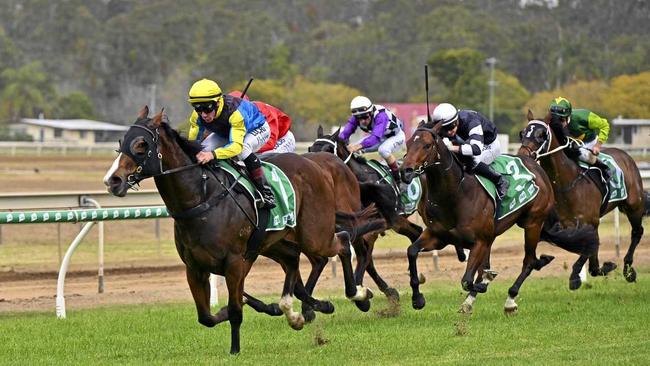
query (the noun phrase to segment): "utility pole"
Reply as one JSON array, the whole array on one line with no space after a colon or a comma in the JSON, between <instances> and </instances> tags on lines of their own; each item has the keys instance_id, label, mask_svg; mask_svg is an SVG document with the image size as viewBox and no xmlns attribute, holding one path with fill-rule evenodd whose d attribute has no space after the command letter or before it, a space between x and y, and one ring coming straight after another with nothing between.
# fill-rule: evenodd
<instances>
[{"instance_id":1,"label":"utility pole","mask_svg":"<svg viewBox=\"0 0 650 366\"><path fill-rule=\"evenodd\" d=\"M496 86L496 82L494 79L494 67L497 61L496 57L490 57L485 61L490 67L490 78L488 82L489 92L489 117L490 121L494 122L493 115L494 92L494 87Z\"/></svg>"},{"instance_id":2,"label":"utility pole","mask_svg":"<svg viewBox=\"0 0 650 366\"><path fill-rule=\"evenodd\" d=\"M154 83L152 84L150 84L150 102L149 107L150 105L150 110L154 113L156 113L156 102L155 104L156 98L156 84Z\"/></svg>"}]
</instances>

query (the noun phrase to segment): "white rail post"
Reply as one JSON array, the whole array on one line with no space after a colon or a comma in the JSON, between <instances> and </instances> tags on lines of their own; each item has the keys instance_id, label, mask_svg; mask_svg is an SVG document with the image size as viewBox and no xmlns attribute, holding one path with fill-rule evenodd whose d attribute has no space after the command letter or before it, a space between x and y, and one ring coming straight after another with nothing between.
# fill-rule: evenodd
<instances>
[{"instance_id":1,"label":"white rail post","mask_svg":"<svg viewBox=\"0 0 650 366\"><path fill-rule=\"evenodd\" d=\"M615 230L615 245L616 257L620 259L620 216L618 207L617 206L614 210Z\"/></svg>"},{"instance_id":2,"label":"white rail post","mask_svg":"<svg viewBox=\"0 0 650 366\"><path fill-rule=\"evenodd\" d=\"M209 280L211 292L210 290L210 298L209 302L211 307L217 306L219 302L218 297L218 286L217 275L213 274L210 274Z\"/></svg>"},{"instance_id":3,"label":"white rail post","mask_svg":"<svg viewBox=\"0 0 650 366\"><path fill-rule=\"evenodd\" d=\"M69 265L71 257L76 248L95 223L96 222L87 222L77 236L75 238L69 247L64 257L60 268L57 282L56 303L56 314L59 319L66 319L66 314L64 292L65 278Z\"/></svg>"}]
</instances>

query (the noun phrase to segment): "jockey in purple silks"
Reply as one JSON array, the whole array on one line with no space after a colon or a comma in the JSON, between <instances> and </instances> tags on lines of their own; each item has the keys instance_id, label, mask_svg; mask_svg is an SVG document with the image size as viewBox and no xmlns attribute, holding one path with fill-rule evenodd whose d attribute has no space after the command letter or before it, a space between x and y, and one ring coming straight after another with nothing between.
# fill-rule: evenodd
<instances>
[{"instance_id":1,"label":"jockey in purple silks","mask_svg":"<svg viewBox=\"0 0 650 366\"><path fill-rule=\"evenodd\" d=\"M387 162L396 185L399 186L399 170L396 159L392 154L402 148L405 142L405 134L403 130L403 124L401 120L385 107L380 105L373 105L371 101L366 97L362 96L358 96L352 99L350 108L352 115L343 129L339 134L340 138L347 142L352 134L359 128L363 131L370 134L357 142L348 145L348 149L352 152L360 151L365 152L371 152L378 151L379 155Z\"/></svg>"}]
</instances>

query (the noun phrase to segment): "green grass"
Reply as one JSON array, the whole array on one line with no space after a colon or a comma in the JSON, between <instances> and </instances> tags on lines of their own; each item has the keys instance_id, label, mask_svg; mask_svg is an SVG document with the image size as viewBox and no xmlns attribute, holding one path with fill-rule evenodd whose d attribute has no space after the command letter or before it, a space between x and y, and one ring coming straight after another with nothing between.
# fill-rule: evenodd
<instances>
[{"instance_id":1,"label":"green grass","mask_svg":"<svg viewBox=\"0 0 650 366\"><path fill-rule=\"evenodd\" d=\"M242 329L242 353L238 356L229 356L229 325L224 323L211 330L197 324L193 303L125 306L85 310L69 310L67 320L57 320L52 312L37 314L0 314L0 364L219 364L228 363L247 364L340 365L347 364L391 365L438 364L496 365L553 364L647 364L650 359L650 332L647 327L650 317L647 301L650 296L650 283L647 279L648 269L641 269L639 284L628 284L619 276L591 280L592 288L569 292L566 278L533 278L523 287L519 301L520 311L516 316L507 317L501 311L509 283L497 281L490 286L488 293L478 297L474 315L460 315L456 311L464 296L458 285L434 281L423 286L428 302L424 310L416 311L410 307L410 290L402 293L401 315L390 318L380 316L377 311L388 306L383 296L375 297L371 311L363 314L346 300L335 298L336 312L331 315L318 315L316 322L297 332L290 329L283 318L272 318L257 314L246 307ZM324 345L316 346L316 339L325 340Z\"/></svg>"}]
</instances>

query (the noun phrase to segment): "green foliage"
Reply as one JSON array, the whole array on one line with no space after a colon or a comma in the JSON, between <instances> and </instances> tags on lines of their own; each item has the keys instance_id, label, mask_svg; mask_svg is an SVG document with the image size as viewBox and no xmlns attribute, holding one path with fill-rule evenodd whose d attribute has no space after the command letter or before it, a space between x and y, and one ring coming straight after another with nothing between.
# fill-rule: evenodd
<instances>
[{"instance_id":1,"label":"green foliage","mask_svg":"<svg viewBox=\"0 0 650 366\"><path fill-rule=\"evenodd\" d=\"M16 69L8 68L0 73L0 77L4 86L1 92L0 109L0 120L8 120L12 122L18 122L20 117L36 117L40 112L48 113L51 109L51 102L55 95L54 91L47 76L42 69L41 63L37 62L33 62Z\"/></svg>"},{"instance_id":2,"label":"green foliage","mask_svg":"<svg viewBox=\"0 0 650 366\"><path fill-rule=\"evenodd\" d=\"M53 112L53 117L65 119L91 119L95 118L94 109L92 102L88 96L80 92L74 92L72 93L58 98L58 99Z\"/></svg>"}]
</instances>

